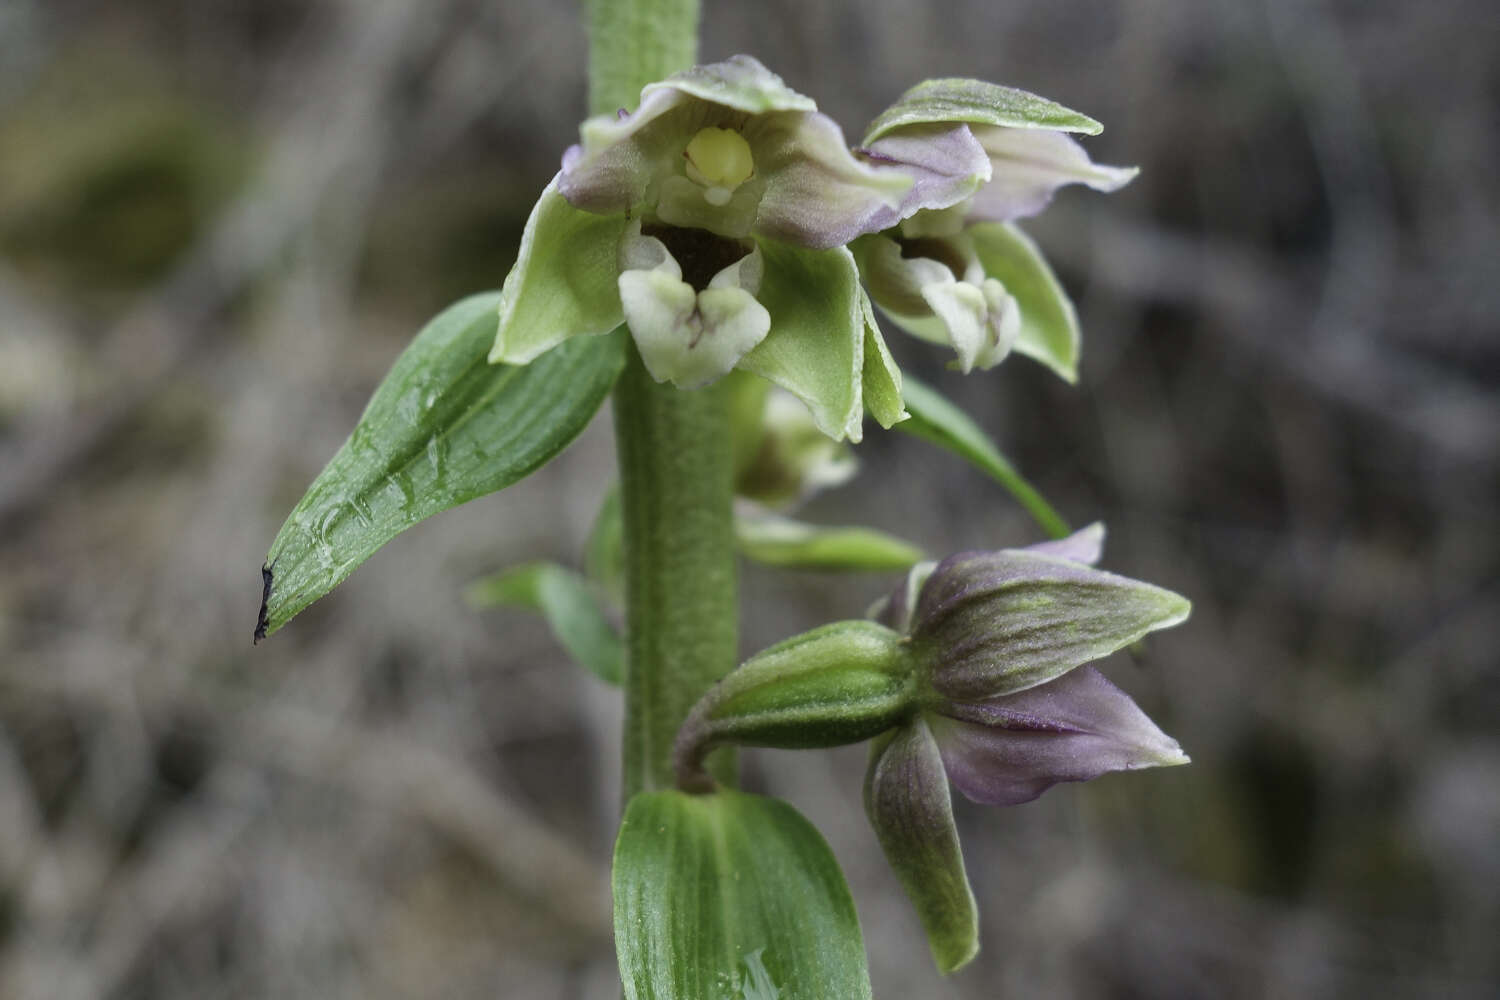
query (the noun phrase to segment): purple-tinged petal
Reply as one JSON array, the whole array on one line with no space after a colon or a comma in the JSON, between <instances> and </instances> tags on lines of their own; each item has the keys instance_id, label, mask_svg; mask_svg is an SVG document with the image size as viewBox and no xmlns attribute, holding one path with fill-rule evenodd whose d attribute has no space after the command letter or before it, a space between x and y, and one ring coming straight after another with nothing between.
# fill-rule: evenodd
<instances>
[{"instance_id":1,"label":"purple-tinged petal","mask_svg":"<svg viewBox=\"0 0 1500 1000\"><path fill-rule=\"evenodd\" d=\"M1049 555L1088 565L1096 565L1102 557L1102 551L1106 533L1105 525L1101 522L1096 522L1064 538L1034 544L1025 547L1025 551Z\"/></svg>"},{"instance_id":2,"label":"purple-tinged petal","mask_svg":"<svg viewBox=\"0 0 1500 1000\"><path fill-rule=\"evenodd\" d=\"M833 120L817 112L767 114L747 121L742 130L753 151L756 173L764 177L766 186L755 225L756 234L809 249L828 249L849 243L858 236L879 230L899 217L899 208L915 181L900 169L874 167L856 159L848 148L841 130Z\"/></svg>"},{"instance_id":3,"label":"purple-tinged petal","mask_svg":"<svg viewBox=\"0 0 1500 1000\"><path fill-rule=\"evenodd\" d=\"M1050 682L1019 693L988 701L944 706L930 720L950 780L967 797L982 804L1011 805L1033 800L1054 783L1088 780L1108 772L1189 763L1178 744L1159 729L1124 692L1091 667L1082 667Z\"/></svg>"},{"instance_id":4,"label":"purple-tinged petal","mask_svg":"<svg viewBox=\"0 0 1500 1000\"><path fill-rule=\"evenodd\" d=\"M1169 591L1055 556L1020 550L960 553L941 562L923 588L918 601L912 635L913 647L928 669L932 689L953 700L976 700L1014 693L1046 682L1084 663L1105 656L1152 631L1184 621L1190 609L1189 601Z\"/></svg>"},{"instance_id":5,"label":"purple-tinged petal","mask_svg":"<svg viewBox=\"0 0 1500 1000\"><path fill-rule=\"evenodd\" d=\"M896 213L879 228L887 228L921 210L940 210L955 205L974 194L982 184L991 179L992 168L988 154L965 125L933 124L915 126L881 138L859 152L874 164L898 168L912 175L914 182Z\"/></svg>"},{"instance_id":6,"label":"purple-tinged petal","mask_svg":"<svg viewBox=\"0 0 1500 1000\"><path fill-rule=\"evenodd\" d=\"M644 203L662 177L670 175L684 143L693 133L697 119L705 117L700 110L689 106L692 98L674 89L648 90L636 111L625 116L601 115L586 120L580 128L581 142L565 151L558 181L559 192L575 207L597 214L613 215L628 213ZM705 120L699 126L717 123Z\"/></svg>"},{"instance_id":7,"label":"purple-tinged petal","mask_svg":"<svg viewBox=\"0 0 1500 1000\"><path fill-rule=\"evenodd\" d=\"M687 94L705 101L753 114L783 111L812 111L817 106L812 99L787 87L782 79L753 57L741 54L720 62L695 66L659 82L647 85L642 92L643 101L659 91L670 90Z\"/></svg>"},{"instance_id":8,"label":"purple-tinged petal","mask_svg":"<svg viewBox=\"0 0 1500 1000\"><path fill-rule=\"evenodd\" d=\"M920 717L874 742L864 792L866 811L886 857L916 909L927 934L933 957L941 973L949 973L965 965L978 951L978 912L966 875L942 761L936 741Z\"/></svg>"},{"instance_id":9,"label":"purple-tinged petal","mask_svg":"<svg viewBox=\"0 0 1500 1000\"><path fill-rule=\"evenodd\" d=\"M1051 130L972 126L975 136L992 159L993 177L974 197L968 214L973 221L1006 222L1036 214L1046 207L1058 187L1079 182L1102 192L1114 191L1129 182L1138 172L1138 168L1111 167L1092 163L1082 146L1067 134Z\"/></svg>"}]
</instances>

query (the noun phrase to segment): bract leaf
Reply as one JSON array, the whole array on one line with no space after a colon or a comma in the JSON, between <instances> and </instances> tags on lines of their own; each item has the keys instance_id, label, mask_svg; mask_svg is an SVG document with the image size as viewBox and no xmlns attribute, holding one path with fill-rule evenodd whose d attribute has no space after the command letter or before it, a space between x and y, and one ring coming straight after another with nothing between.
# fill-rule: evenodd
<instances>
[{"instance_id":1,"label":"bract leaf","mask_svg":"<svg viewBox=\"0 0 1500 1000\"><path fill-rule=\"evenodd\" d=\"M1057 539L1069 535L1069 528L1061 516L1030 483L1026 481L978 425L965 413L935 390L906 374L902 393L912 418L897 425L898 429L936 444L954 453L988 474L1010 492L1048 534Z\"/></svg>"},{"instance_id":2,"label":"bract leaf","mask_svg":"<svg viewBox=\"0 0 1500 1000\"><path fill-rule=\"evenodd\" d=\"M722 997L737 1000L802 1000L809 997L869 1000L871 993L862 937L850 893L836 861L818 832L787 803L726 789L702 796L668 790L638 795L629 803L615 848L613 874L615 942L626 1000L679 1000Z\"/></svg>"},{"instance_id":3,"label":"bract leaf","mask_svg":"<svg viewBox=\"0 0 1500 1000\"><path fill-rule=\"evenodd\" d=\"M785 568L813 570L882 572L902 571L924 558L924 553L908 542L879 530L863 527L834 527L814 525L788 518L768 515L737 517L736 538L741 553L758 563Z\"/></svg>"},{"instance_id":4,"label":"bract leaf","mask_svg":"<svg viewBox=\"0 0 1500 1000\"><path fill-rule=\"evenodd\" d=\"M1093 119L1027 91L971 79L945 78L925 81L911 88L871 124L862 144L867 145L885 134L907 126L946 123L961 123L1019 128L1040 128L1094 135L1102 131L1102 126Z\"/></svg>"},{"instance_id":5,"label":"bract leaf","mask_svg":"<svg viewBox=\"0 0 1500 1000\"><path fill-rule=\"evenodd\" d=\"M1014 224L976 223L969 228L976 252L988 276L999 280L1020 306L1021 328L1013 349L1044 364L1069 383L1076 383L1080 341L1080 332L1074 306L1034 242Z\"/></svg>"},{"instance_id":6,"label":"bract leaf","mask_svg":"<svg viewBox=\"0 0 1500 1000\"><path fill-rule=\"evenodd\" d=\"M761 245L765 260L765 273L758 297L771 316L771 328L766 338L740 361L739 367L785 388L806 402L820 430L833 439L859 441L862 433L863 405L861 391L866 330L862 291L855 262L848 249L807 250L768 241Z\"/></svg>"},{"instance_id":7,"label":"bract leaf","mask_svg":"<svg viewBox=\"0 0 1500 1000\"><path fill-rule=\"evenodd\" d=\"M560 451L589 423L623 367L625 342L623 330L606 337L572 340L523 367L490 365L485 358L495 333L497 293L464 298L426 324L377 388L350 437L309 488L276 535L267 558L267 590L256 637L274 633L292 617L345 579L357 566L397 534L429 516L510 485L534 471Z\"/></svg>"},{"instance_id":8,"label":"bract leaf","mask_svg":"<svg viewBox=\"0 0 1500 1000\"><path fill-rule=\"evenodd\" d=\"M475 582L467 588L465 596L471 604L480 607L503 605L526 608L541 612L554 636L575 662L605 682L616 685L622 681L624 653L622 640L602 608L593 588L581 574L553 563L537 562L514 567Z\"/></svg>"}]
</instances>

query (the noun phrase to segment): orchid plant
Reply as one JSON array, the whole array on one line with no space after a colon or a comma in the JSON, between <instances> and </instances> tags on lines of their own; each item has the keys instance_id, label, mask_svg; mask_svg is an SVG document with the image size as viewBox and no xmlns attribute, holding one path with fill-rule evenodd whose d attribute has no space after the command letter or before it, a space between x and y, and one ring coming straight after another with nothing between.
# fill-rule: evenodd
<instances>
[{"instance_id":1,"label":"orchid plant","mask_svg":"<svg viewBox=\"0 0 1500 1000\"><path fill-rule=\"evenodd\" d=\"M788 804L736 791L736 747L818 748L869 740L866 813L927 934L938 971L960 969L980 948L979 923L954 824L948 784L980 804L1019 805L1055 785L1117 771L1187 762L1180 749L1090 663L1188 616L1188 602L1166 590L1099 570L1103 526L1072 533L968 417L936 392L901 374L877 319L953 350L956 370L988 369L1018 352L1073 380L1080 346L1075 311L1035 244L1016 226L1070 183L1110 192L1129 181L1135 170L1095 165L1072 135L1098 132L1094 121L1025 91L964 79L929 80L909 90L851 146L836 123L751 56L691 66L697 12L691 0L601 1L591 5L594 110L528 219L517 261L500 291L459 301L428 324L390 371L347 442L290 515L268 553L256 640L277 630L396 534L427 516L516 482L562 450L613 393L620 487L604 499L582 572L552 562L515 567L473 585L476 605L513 604L541 611L573 660L625 693L624 810L613 866L617 950L626 997L869 997L870 986L854 903L827 845ZM979 465L1022 502L1053 540L927 561L917 545L869 528L812 526L790 516L801 498L852 476L867 414L880 428L908 430ZM906 574L865 620L837 621L778 643L737 666L736 559L741 555L773 565Z\"/></svg>"}]
</instances>

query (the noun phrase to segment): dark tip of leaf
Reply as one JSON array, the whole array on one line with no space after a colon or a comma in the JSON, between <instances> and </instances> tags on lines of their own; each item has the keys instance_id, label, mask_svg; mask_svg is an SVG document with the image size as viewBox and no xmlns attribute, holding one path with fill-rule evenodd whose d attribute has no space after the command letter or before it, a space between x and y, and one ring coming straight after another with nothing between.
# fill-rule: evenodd
<instances>
[{"instance_id":1,"label":"dark tip of leaf","mask_svg":"<svg viewBox=\"0 0 1500 1000\"><path fill-rule=\"evenodd\" d=\"M273 571L271 565L263 565L262 569L263 587L263 593L253 637L253 644L257 644L262 639L266 637L269 621L268 607L273 584Z\"/></svg>"}]
</instances>

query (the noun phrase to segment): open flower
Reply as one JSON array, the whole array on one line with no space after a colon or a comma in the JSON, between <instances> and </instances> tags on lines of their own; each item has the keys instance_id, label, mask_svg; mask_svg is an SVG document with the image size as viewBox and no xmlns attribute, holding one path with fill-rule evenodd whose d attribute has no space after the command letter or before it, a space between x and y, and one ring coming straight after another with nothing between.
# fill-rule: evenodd
<instances>
[{"instance_id":1,"label":"open flower","mask_svg":"<svg viewBox=\"0 0 1500 1000\"><path fill-rule=\"evenodd\" d=\"M647 86L635 111L590 118L527 222L519 258L504 287L492 362L525 363L569 336L607 333L624 321L651 376L687 389L707 385L736 366L777 383L802 399L828 436L858 440L866 406L886 427L902 417L898 371L889 358L845 244L896 219L914 180L910 173L854 157L837 125L753 58L738 55Z\"/></svg>"},{"instance_id":2,"label":"open flower","mask_svg":"<svg viewBox=\"0 0 1500 1000\"><path fill-rule=\"evenodd\" d=\"M875 621L834 623L771 647L732 672L695 706L679 733L675 756L680 786L700 789L709 783L701 764L709 749L725 743L783 747L830 746L873 739L865 790L866 810L889 861L918 909L939 968L951 972L977 952L977 914L964 870L948 787L949 781L973 801L1004 806L1027 802L1057 783L1090 779L1108 772L1187 763L1187 756L1127 696L1087 663L1187 617L1189 602L1169 591L1093 568L1100 555L1104 529L1097 524L1066 538L1021 549L964 553L918 566L875 611Z\"/></svg>"},{"instance_id":3,"label":"open flower","mask_svg":"<svg viewBox=\"0 0 1500 1000\"><path fill-rule=\"evenodd\" d=\"M873 299L894 322L917 337L953 346L961 370L994 367L1013 349L1032 356L1071 380L1076 369L1077 326L1072 307L1037 248L1011 223L1042 211L1060 186L1079 183L1101 191L1115 191L1136 175L1137 169L1095 165L1070 133L1097 134L1102 127L1090 118L1023 91L970 80L948 79L920 83L874 121L859 153L871 163L900 167L913 175L914 185L884 232L861 239L854 248Z\"/></svg>"}]
</instances>

